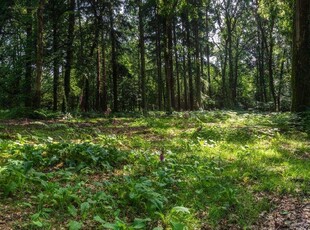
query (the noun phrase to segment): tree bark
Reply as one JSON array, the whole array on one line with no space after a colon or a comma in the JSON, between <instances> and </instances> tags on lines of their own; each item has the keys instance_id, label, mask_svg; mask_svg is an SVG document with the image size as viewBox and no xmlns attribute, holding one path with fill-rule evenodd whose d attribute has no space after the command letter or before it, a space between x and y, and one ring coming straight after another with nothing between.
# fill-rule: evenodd
<instances>
[{"instance_id":1,"label":"tree bark","mask_svg":"<svg viewBox=\"0 0 310 230\"><path fill-rule=\"evenodd\" d=\"M102 78L102 92L101 96L102 96L101 102L101 106L103 111L106 112L108 108L107 103L108 105L107 84L107 77L106 68L107 70L106 63L106 50L104 42L104 37L102 34L102 72L101 70Z\"/></svg>"},{"instance_id":2,"label":"tree bark","mask_svg":"<svg viewBox=\"0 0 310 230\"><path fill-rule=\"evenodd\" d=\"M145 65L145 49L144 26L143 19L144 21L143 12L143 5L142 0L139 0L139 38L140 58L140 68L141 86L141 90L142 102L141 106L144 114L147 110L146 97L146 84Z\"/></svg>"},{"instance_id":3,"label":"tree bark","mask_svg":"<svg viewBox=\"0 0 310 230\"><path fill-rule=\"evenodd\" d=\"M55 13L54 12L53 19L53 53L54 57L53 62L53 111L57 111L58 107L58 93L59 77L60 73L59 72L59 57L57 53L58 52L59 44L59 40L58 19L59 15ZM57 6L55 2L53 5L53 11L56 12L57 12Z\"/></svg>"},{"instance_id":4,"label":"tree bark","mask_svg":"<svg viewBox=\"0 0 310 230\"><path fill-rule=\"evenodd\" d=\"M194 28L195 46L195 70L196 74L195 83L196 84L195 91L196 100L195 109L199 109L201 106L201 84L200 59L200 46L199 37L199 33L198 26L199 28L198 19L195 19L194 22Z\"/></svg>"},{"instance_id":5,"label":"tree bark","mask_svg":"<svg viewBox=\"0 0 310 230\"><path fill-rule=\"evenodd\" d=\"M296 0L294 24L293 50L293 60L292 83L292 112L300 112L304 111L309 110L310 106L310 0Z\"/></svg>"},{"instance_id":6,"label":"tree bark","mask_svg":"<svg viewBox=\"0 0 310 230\"><path fill-rule=\"evenodd\" d=\"M75 17L75 0L68 0L69 2L69 11L70 13L68 21L68 31L67 40L66 61L65 66L64 87L64 103L63 107L65 111L62 112L65 112L68 110L70 102L70 92L71 72L73 61L73 54L74 52L73 47L74 37Z\"/></svg>"},{"instance_id":7,"label":"tree bark","mask_svg":"<svg viewBox=\"0 0 310 230\"><path fill-rule=\"evenodd\" d=\"M43 41L43 34L44 30L43 23L43 14L45 2L45 0L40 0L37 12L37 49L36 70L36 77L35 82L33 103L34 108L40 108L41 102L41 84L43 72L43 50L44 46Z\"/></svg>"},{"instance_id":8,"label":"tree bark","mask_svg":"<svg viewBox=\"0 0 310 230\"><path fill-rule=\"evenodd\" d=\"M160 30L161 18L157 11L156 13L156 17L158 21L157 25L156 38L156 52L157 70L157 88L158 104L158 108L161 112L163 109L163 100L162 102L163 95L163 91L162 72L162 64L161 51L162 53L161 44L161 28Z\"/></svg>"},{"instance_id":9,"label":"tree bark","mask_svg":"<svg viewBox=\"0 0 310 230\"><path fill-rule=\"evenodd\" d=\"M111 48L111 53L112 71L113 91L113 110L114 112L118 112L118 80L117 61L117 57L116 42L116 38L114 26L114 21L113 10L110 2L109 8L110 6L109 12L110 16L109 21L110 19L110 28Z\"/></svg>"},{"instance_id":10,"label":"tree bark","mask_svg":"<svg viewBox=\"0 0 310 230\"><path fill-rule=\"evenodd\" d=\"M96 85L96 100L95 102L96 110L99 111L101 110L100 103L101 105L101 101L100 100L102 96L101 93L102 85L101 76L101 60L100 47L98 44L97 51L97 68Z\"/></svg>"},{"instance_id":11,"label":"tree bark","mask_svg":"<svg viewBox=\"0 0 310 230\"><path fill-rule=\"evenodd\" d=\"M189 88L189 108L190 110L194 110L194 89L192 73L192 69L191 54L191 48L190 29L189 16L187 11L185 18L186 37L187 53L187 68L188 72Z\"/></svg>"},{"instance_id":12,"label":"tree bark","mask_svg":"<svg viewBox=\"0 0 310 230\"><path fill-rule=\"evenodd\" d=\"M32 32L33 28L32 24L33 22L32 18L31 5L31 1L29 0L27 2L27 22L26 33L26 37L25 62L25 74L24 95L24 101L25 107L31 107L32 105L32 63L33 45Z\"/></svg>"},{"instance_id":13,"label":"tree bark","mask_svg":"<svg viewBox=\"0 0 310 230\"><path fill-rule=\"evenodd\" d=\"M181 100L180 83L179 71L178 54L177 44L176 29L176 24L174 23L173 29L174 47L175 65L175 70L177 85L177 110L180 111L181 109Z\"/></svg>"},{"instance_id":14,"label":"tree bark","mask_svg":"<svg viewBox=\"0 0 310 230\"><path fill-rule=\"evenodd\" d=\"M212 91L211 80L211 76L210 53L210 44L208 40L209 38L209 30L210 32L209 23L209 19L210 21L209 15L210 1L208 0L206 8L206 36L207 42L206 49L207 67L207 72L208 90L208 94L211 99L212 97Z\"/></svg>"}]
</instances>

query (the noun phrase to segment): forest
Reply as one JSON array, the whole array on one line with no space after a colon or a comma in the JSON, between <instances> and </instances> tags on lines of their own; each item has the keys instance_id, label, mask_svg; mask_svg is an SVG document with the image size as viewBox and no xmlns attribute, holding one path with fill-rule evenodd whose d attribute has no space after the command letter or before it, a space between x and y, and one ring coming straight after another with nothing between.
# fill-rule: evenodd
<instances>
[{"instance_id":1,"label":"forest","mask_svg":"<svg viewBox=\"0 0 310 230\"><path fill-rule=\"evenodd\" d=\"M226 229L310 229L310 1L306 0L11 0L0 0L0 229L103 229L126 230L138 229L163 230Z\"/></svg>"}]
</instances>

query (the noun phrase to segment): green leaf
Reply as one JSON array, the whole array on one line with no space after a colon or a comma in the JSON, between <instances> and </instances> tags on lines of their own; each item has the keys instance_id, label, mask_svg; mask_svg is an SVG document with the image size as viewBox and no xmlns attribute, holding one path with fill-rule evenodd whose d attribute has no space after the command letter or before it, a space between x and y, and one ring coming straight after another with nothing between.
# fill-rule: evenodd
<instances>
[{"instance_id":1,"label":"green leaf","mask_svg":"<svg viewBox=\"0 0 310 230\"><path fill-rule=\"evenodd\" d=\"M70 221L68 224L69 230L78 230L82 228L83 224L79 222L75 221Z\"/></svg>"},{"instance_id":2,"label":"green leaf","mask_svg":"<svg viewBox=\"0 0 310 230\"><path fill-rule=\"evenodd\" d=\"M94 217L94 220L102 224L105 224L106 223L101 217L97 215L97 216Z\"/></svg>"},{"instance_id":3,"label":"green leaf","mask_svg":"<svg viewBox=\"0 0 310 230\"><path fill-rule=\"evenodd\" d=\"M175 230L182 230L186 229L186 225L185 225L182 223L177 222L173 221L169 222L172 224L172 229Z\"/></svg>"},{"instance_id":4,"label":"green leaf","mask_svg":"<svg viewBox=\"0 0 310 230\"><path fill-rule=\"evenodd\" d=\"M78 212L76 208L72 205L69 205L68 208L68 212L74 217L78 216L77 215L77 211Z\"/></svg>"},{"instance_id":5,"label":"green leaf","mask_svg":"<svg viewBox=\"0 0 310 230\"><path fill-rule=\"evenodd\" d=\"M181 206L177 206L173 208L172 207L171 213L181 213L179 212L184 213L190 214L190 212L188 208Z\"/></svg>"},{"instance_id":6,"label":"green leaf","mask_svg":"<svg viewBox=\"0 0 310 230\"><path fill-rule=\"evenodd\" d=\"M82 203L80 208L82 213L85 213L88 209L89 211L90 206L89 202L85 202L83 203Z\"/></svg>"},{"instance_id":7,"label":"green leaf","mask_svg":"<svg viewBox=\"0 0 310 230\"><path fill-rule=\"evenodd\" d=\"M106 223L102 226L109 229L116 229L117 225L115 224L110 223Z\"/></svg>"},{"instance_id":8,"label":"green leaf","mask_svg":"<svg viewBox=\"0 0 310 230\"><path fill-rule=\"evenodd\" d=\"M40 221L32 221L32 223L38 227L43 227L43 223Z\"/></svg>"},{"instance_id":9,"label":"green leaf","mask_svg":"<svg viewBox=\"0 0 310 230\"><path fill-rule=\"evenodd\" d=\"M144 219L136 218L135 219L132 227L135 229L140 229L145 228L146 224L146 222L148 222L152 220L149 218Z\"/></svg>"}]
</instances>

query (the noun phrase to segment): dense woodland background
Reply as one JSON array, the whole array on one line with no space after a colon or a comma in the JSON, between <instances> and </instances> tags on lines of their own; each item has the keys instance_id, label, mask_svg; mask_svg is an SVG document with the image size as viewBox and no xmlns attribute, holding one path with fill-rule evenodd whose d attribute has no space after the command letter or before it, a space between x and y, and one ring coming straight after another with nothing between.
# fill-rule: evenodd
<instances>
[{"instance_id":1,"label":"dense woodland background","mask_svg":"<svg viewBox=\"0 0 310 230\"><path fill-rule=\"evenodd\" d=\"M114 111L160 110L171 111L223 108L254 108L271 111L290 111L292 92L291 88L293 29L293 16L294 8L294 1L286 0L187 0L58 0L24 0L2 1L0 9L0 108L20 107L39 108L67 111L105 111L110 108ZM307 5L307 1L297 1ZM308 83L300 81L303 85Z\"/></svg>"},{"instance_id":2,"label":"dense woodland background","mask_svg":"<svg viewBox=\"0 0 310 230\"><path fill-rule=\"evenodd\" d=\"M142 229L165 230L212 229L310 229L310 0L0 0L0 229L106 229L121 230Z\"/></svg>"}]
</instances>

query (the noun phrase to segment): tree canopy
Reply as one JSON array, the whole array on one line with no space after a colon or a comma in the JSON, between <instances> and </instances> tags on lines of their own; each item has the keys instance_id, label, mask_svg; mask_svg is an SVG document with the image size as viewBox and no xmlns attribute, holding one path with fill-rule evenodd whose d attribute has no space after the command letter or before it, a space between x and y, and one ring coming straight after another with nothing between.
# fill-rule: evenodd
<instances>
[{"instance_id":1,"label":"tree canopy","mask_svg":"<svg viewBox=\"0 0 310 230\"><path fill-rule=\"evenodd\" d=\"M298 64L291 60L292 55L294 2L287 0L275 1L259 0L192 0L188 1L180 0L84 0L50 1L19 0L15 1L1 1L0 32L0 104L1 108L24 107L43 108L66 111L105 111L109 108L115 111L154 110L190 110L220 108L253 108L272 111L290 110L293 95L293 109L301 99L292 92L299 92L300 88L295 84L291 84L291 73ZM302 82L295 73L293 83ZM304 104L304 110L309 108L309 104ZM303 99L309 101L308 94Z\"/></svg>"}]
</instances>

